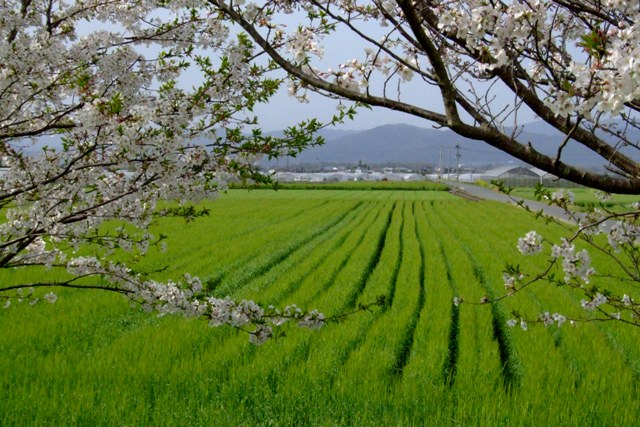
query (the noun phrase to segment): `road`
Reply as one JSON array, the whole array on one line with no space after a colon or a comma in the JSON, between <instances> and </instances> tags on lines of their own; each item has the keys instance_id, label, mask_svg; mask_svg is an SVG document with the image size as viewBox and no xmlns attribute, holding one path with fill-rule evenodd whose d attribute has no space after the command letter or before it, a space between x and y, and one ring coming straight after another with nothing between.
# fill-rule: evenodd
<instances>
[{"instance_id":1,"label":"road","mask_svg":"<svg viewBox=\"0 0 640 427\"><path fill-rule=\"evenodd\" d=\"M473 197L485 200L491 200L515 204L513 200L506 195L502 193L472 184L453 181L442 181L451 188L458 189L472 196ZM525 200L525 204L533 211L538 211L543 210L544 213L548 215L567 222L573 222L564 211L564 210L556 206L551 206L535 201Z\"/></svg>"}]
</instances>

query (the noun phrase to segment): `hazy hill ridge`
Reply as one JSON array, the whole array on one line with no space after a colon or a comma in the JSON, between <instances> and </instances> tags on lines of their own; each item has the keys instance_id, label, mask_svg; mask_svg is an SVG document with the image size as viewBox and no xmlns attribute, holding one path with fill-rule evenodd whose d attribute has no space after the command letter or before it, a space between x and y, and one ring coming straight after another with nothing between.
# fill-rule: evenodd
<instances>
[{"instance_id":1,"label":"hazy hill ridge","mask_svg":"<svg viewBox=\"0 0 640 427\"><path fill-rule=\"evenodd\" d=\"M422 128L404 124L378 126L370 130L355 131L345 134L328 132L324 135L326 142L323 146L315 147L306 150L294 159L289 159L292 164L301 163L340 163L340 162L373 164L396 163L426 163L439 165L441 153L445 167L448 157L451 167L455 164L456 145L460 146L460 163L466 166L481 166L489 164L500 164L519 161L505 153L481 141L472 140L462 137L447 129ZM565 138L544 122L535 122L525 126L517 140L530 142L534 148L545 153L554 154ZM601 159L575 142L570 142L563 151L563 157L576 164L587 167L593 167L601 164Z\"/></svg>"},{"instance_id":2,"label":"hazy hill ridge","mask_svg":"<svg viewBox=\"0 0 640 427\"><path fill-rule=\"evenodd\" d=\"M324 129L319 133L325 138L325 145L310 148L302 152L295 158L290 157L285 160L291 165L303 163L314 164L336 164L340 163L359 164L421 164L440 165L440 158L444 167L456 167L456 145L460 146L460 163L466 167L479 167L522 162L481 141L475 141L462 137L447 129L424 128L405 124L391 124L366 130ZM518 136L518 140L530 142L534 148L547 154L555 154L564 137L543 121L528 123ZM585 167L602 167L602 159L575 142L570 141L563 151L563 158L574 164ZM53 149L62 147L59 135L42 137L37 145L23 144L25 153L38 156L41 152L41 146L46 145ZM628 135L640 144L640 131L633 130ZM262 165L276 165L276 160L268 161L263 158ZM632 152L632 157L640 161L640 155L636 152ZM282 135L281 131L268 133L275 136ZM207 140L200 138L197 143L207 144Z\"/></svg>"}]
</instances>

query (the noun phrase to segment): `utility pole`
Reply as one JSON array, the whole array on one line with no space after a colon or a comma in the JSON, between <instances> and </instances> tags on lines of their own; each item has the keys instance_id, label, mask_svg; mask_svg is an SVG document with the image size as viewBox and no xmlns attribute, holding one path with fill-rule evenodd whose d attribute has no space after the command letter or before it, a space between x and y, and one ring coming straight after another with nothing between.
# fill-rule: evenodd
<instances>
[{"instance_id":1,"label":"utility pole","mask_svg":"<svg viewBox=\"0 0 640 427\"><path fill-rule=\"evenodd\" d=\"M451 179L450 178L450 149L451 148L447 147L446 164L447 176L447 180Z\"/></svg>"},{"instance_id":2,"label":"utility pole","mask_svg":"<svg viewBox=\"0 0 640 427\"><path fill-rule=\"evenodd\" d=\"M456 147L456 157L457 165L456 163L457 177L457 181L459 181L460 171L460 161L461 155L460 150L461 148L459 144L456 144L455 149Z\"/></svg>"},{"instance_id":3,"label":"utility pole","mask_svg":"<svg viewBox=\"0 0 640 427\"><path fill-rule=\"evenodd\" d=\"M439 149L439 162L438 179L440 180L442 179L443 171L443 151L441 146Z\"/></svg>"}]
</instances>

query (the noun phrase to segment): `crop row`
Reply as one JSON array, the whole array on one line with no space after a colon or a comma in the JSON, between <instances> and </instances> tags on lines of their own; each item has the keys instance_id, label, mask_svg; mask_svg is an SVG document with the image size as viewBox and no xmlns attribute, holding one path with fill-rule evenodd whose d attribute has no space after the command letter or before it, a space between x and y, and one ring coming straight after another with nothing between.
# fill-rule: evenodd
<instances>
[{"instance_id":1,"label":"crop row","mask_svg":"<svg viewBox=\"0 0 640 427\"><path fill-rule=\"evenodd\" d=\"M559 229L541 224L513 207L489 202L476 203L416 192L290 191L233 193L212 205L211 216L186 227L171 219L158 226L170 236L167 254L151 254L141 263L148 268L168 264L167 276L187 269L206 278L215 292L282 306L293 302L307 309L318 308L329 316L343 314L384 295L386 304L310 332L291 325L283 330L286 335L258 347L248 344L246 334L230 329L209 329L204 322L152 317L129 309L127 303L111 296L66 294L56 305L39 307L19 306L0 313L0 322L14 326L0 331L0 391L0 425L61 423L98 424L97 413L105 424L327 425L436 424L525 424L536 418L554 423L631 424L639 411L634 394L640 371L637 332L604 324L588 324L577 327L508 329L505 322L513 309L530 315L556 306L579 311L579 302L571 292L542 284L496 305L453 304L454 295L472 303L504 292L501 276L505 261L519 262L526 268L536 268L536 260L519 258L514 247L518 237L535 228L551 238L559 236Z\"/></svg>"}]
</instances>

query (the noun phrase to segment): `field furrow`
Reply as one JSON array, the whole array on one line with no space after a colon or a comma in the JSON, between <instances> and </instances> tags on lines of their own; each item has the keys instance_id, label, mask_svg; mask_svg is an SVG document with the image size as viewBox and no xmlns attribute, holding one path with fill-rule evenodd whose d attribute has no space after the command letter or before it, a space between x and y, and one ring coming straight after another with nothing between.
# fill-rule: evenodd
<instances>
[{"instance_id":1,"label":"field furrow","mask_svg":"<svg viewBox=\"0 0 640 427\"><path fill-rule=\"evenodd\" d=\"M422 283L423 305L418 317L414 333L414 339L410 357L403 373L402 386L398 388L398 392L418 395L422 395L428 391L442 386L441 368L449 353L448 346L448 337L450 326L453 294L447 276L447 263L446 254L440 250L440 241L437 229L432 223L433 209L432 204L422 201L415 209L416 233L420 246L420 252L423 258L422 271L423 279Z\"/></svg>"},{"instance_id":2,"label":"field furrow","mask_svg":"<svg viewBox=\"0 0 640 427\"><path fill-rule=\"evenodd\" d=\"M336 251L332 253L325 259L323 264L316 270L314 275L307 278L301 285L299 291L289 297L289 301L301 301L297 303L308 305L322 299L335 286L348 287L348 283L357 277L354 286L356 290L364 287L371 273L379 261L380 255L393 213L393 205L381 205L379 210L375 210L375 217L371 225L365 225L354 231L353 238L348 240ZM340 302L343 306L348 303Z\"/></svg>"},{"instance_id":3,"label":"field furrow","mask_svg":"<svg viewBox=\"0 0 640 427\"><path fill-rule=\"evenodd\" d=\"M523 370L521 395L529 393L532 388L563 387L576 390L579 400L587 406L587 400L580 400L591 393L599 371L608 370L617 372L617 378L622 383L633 383L633 364L628 361L628 354L623 357L620 353L603 349L612 346L603 330L607 325L586 324L575 328L565 325L562 329L535 327L526 332L516 329L511 333L513 345L521 359ZM459 235L464 245L470 248L485 270L485 278L491 289L499 293L502 287L500 279L505 260L517 258L525 267L536 260L518 255L515 246L518 238L531 229L539 229L542 225L534 222L530 216L520 211L498 204L489 204L486 208L478 212L478 219L486 223L487 235L502 235L506 238L491 240L491 252L487 254L485 241L472 238L474 228L465 221L460 209L447 208L447 216L460 225ZM518 297L505 300L506 312L513 310L523 313L528 313L533 317L550 307L563 307L564 314L585 314L580 308L579 299L567 289L558 289L540 284ZM583 340L589 341L601 356L593 359L594 354L578 351ZM491 218L500 217L509 214L514 220L496 224ZM557 228L549 227L544 234L550 238L559 232ZM542 409L545 404L541 400L532 402L533 408ZM630 332L626 329L615 328L617 333L625 335ZM540 364L539 354L543 354L548 363ZM558 404L557 411L563 411L560 403L554 401L551 405ZM554 378L553 383L545 382L541 378ZM533 345L539 350L535 354L530 351ZM618 396L617 399L626 400L626 396ZM616 395L620 388L611 392ZM544 393L554 393L549 389Z\"/></svg>"},{"instance_id":4,"label":"field furrow","mask_svg":"<svg viewBox=\"0 0 640 427\"><path fill-rule=\"evenodd\" d=\"M288 280L288 284L284 286L275 283L263 292L260 293L260 298L275 305L279 305L285 300L297 301L298 304L306 305L307 301L314 300L320 294L328 289L334 281L336 276L344 267L348 261L353 249L361 244L367 230L376 223L382 212L381 206L373 206L362 211L353 227L346 227L332 239L328 240L325 244L313 248L312 253L300 262L301 263L278 280ZM315 288L315 294L303 300L298 300L293 295L297 290L306 286L308 283ZM319 273L327 269L331 269L326 276ZM304 270L306 274L300 274L300 270ZM270 298L271 294L275 295Z\"/></svg>"},{"instance_id":5,"label":"field furrow","mask_svg":"<svg viewBox=\"0 0 640 427\"><path fill-rule=\"evenodd\" d=\"M170 233L167 241L168 249L161 257L144 260L144 264L154 267L160 266L155 261L161 261L165 265L170 265L172 270L188 269L213 282L219 281L219 276L255 258L256 254L240 250L246 246L246 241L254 242L264 247L269 247L271 241L277 241L280 234L279 230L286 230L293 224L304 224L313 212L320 211L330 213L332 200L311 200L307 203L293 205L272 203L268 198L255 200L234 192L232 196L224 196L220 201L208 202L203 205L210 209L209 217L186 224L180 218L164 218L161 225L150 230L154 235L167 234L167 230L180 230L180 232ZM198 244L194 246L191 236L199 236ZM229 197L230 203L224 202ZM215 276L212 271L218 272Z\"/></svg>"},{"instance_id":6,"label":"field furrow","mask_svg":"<svg viewBox=\"0 0 640 427\"><path fill-rule=\"evenodd\" d=\"M350 255L344 258L346 261L343 268L338 268L336 273L331 267L335 267L331 256L317 270L330 270L329 276L335 280L319 296L314 288L318 286L318 282L313 283L313 277L307 278L301 286L291 295L286 299L304 300L329 312L342 313L341 309L345 304L345 297L336 297L354 286L354 272L360 272L359 276L369 275L368 270L371 266L372 260L376 260L375 248L380 240L380 236L386 236L393 211L392 206L387 206L384 211L371 211L370 214L374 219L372 224L362 223L360 232L362 237L357 240L364 243L351 248L343 248L340 252ZM306 366L306 357L321 354L327 357L326 353L317 349L310 352L301 350L310 345L310 337L303 331L294 331L298 339L285 339L274 349L273 360L278 362L265 366L258 364L250 357L244 357L244 363L256 366L251 373L250 378L256 378L273 376L273 372L284 373L299 366ZM346 327L340 325L328 326L331 332L342 335L340 353L335 354L335 348L330 351L338 360L346 357L349 352L349 347L361 337L366 337L367 322L366 320L363 324ZM329 384L333 381L331 376L325 376ZM249 381L243 374L240 381ZM351 253L343 249L350 249ZM310 299L315 296L320 298ZM366 316L358 320L370 317Z\"/></svg>"},{"instance_id":7,"label":"field furrow","mask_svg":"<svg viewBox=\"0 0 640 427\"><path fill-rule=\"evenodd\" d=\"M403 202L401 207L394 216L391 229L393 240L387 241L378 270L383 268L385 260L390 268L384 268L388 283L380 285L387 288L387 296L391 290L391 286L395 282L393 303L385 306L381 313L374 321L363 344L353 351L345 364L345 369L349 372L351 377L370 376L384 378L391 383L402 372L410 354L410 346L408 341L413 339L411 323L415 314L421 287L420 282L420 266L422 261L419 257L419 244L416 238L413 212L408 202ZM383 392L378 388L369 391L366 383L362 384L363 394ZM339 377L335 386L340 388L345 385ZM401 251L413 255L410 257L401 257ZM397 274L394 267L399 264ZM368 365L363 362L368 359ZM376 285L371 283L367 287Z\"/></svg>"},{"instance_id":8,"label":"field furrow","mask_svg":"<svg viewBox=\"0 0 640 427\"><path fill-rule=\"evenodd\" d=\"M330 313L336 314L341 313L353 307L357 298L367 287L370 277L374 271L378 269L384 257L384 252L391 250L390 241L393 235L394 224L399 226L401 222L399 215L400 205L396 202L382 223L375 229L370 230L361 244L355 248L348 262L335 278L334 282L326 292L319 296L316 303L320 306L332 306ZM377 296L366 300L371 302L376 300Z\"/></svg>"},{"instance_id":9,"label":"field furrow","mask_svg":"<svg viewBox=\"0 0 640 427\"><path fill-rule=\"evenodd\" d=\"M168 316L160 317L134 310L120 296L62 290L57 304L15 304L0 313L0 418L0 425L444 425L636 425L640 408L637 393L640 377L640 353L637 330L603 322L547 328L530 324L527 331L505 326L513 311L532 317L545 310L582 315L579 294L541 282L495 304L480 304L481 298L503 295L502 273L507 261L531 272L544 265L544 257L524 257L516 251L517 238L534 229L552 241L562 235L559 226L543 224L525 212L505 204L459 200L443 191L289 190L232 191L211 205L211 215L186 225L171 218L161 219L153 232L168 234L169 249L164 255L153 249L138 263L141 271L168 267L153 278L179 278L185 271L202 276L217 293L283 307L294 303L306 310L316 308L328 316L342 316L384 296L385 305L348 315L313 332L288 323L262 347L249 344L247 334L232 328L210 328L205 321ZM0 280L23 278L21 270L0 272ZM593 253L595 267L605 272L608 265ZM454 304L454 296L465 300L459 305Z\"/></svg>"},{"instance_id":10,"label":"field furrow","mask_svg":"<svg viewBox=\"0 0 640 427\"><path fill-rule=\"evenodd\" d=\"M450 328L449 343L455 349L457 344L456 370L454 388L460 399L460 393L469 394L462 401L471 404L483 390L477 388L472 392L473 388L472 384L484 384L483 387L492 388L502 383L502 366L494 339L492 315L488 307L461 305L456 319L456 312L452 310L452 319L468 327L460 327L458 332ZM457 202L449 204L440 204L436 203L432 220L436 225L441 243L447 258L451 264L457 266L450 271L452 286L464 299L469 295L479 302L481 296L485 293L474 274L473 265L467 254L461 246L458 229L462 224L452 220L448 210L461 210L465 204L471 202ZM443 366L443 375L450 375L451 370L447 371L448 360ZM457 407L457 413L464 412L465 407ZM453 341L456 335L457 341Z\"/></svg>"},{"instance_id":11,"label":"field furrow","mask_svg":"<svg viewBox=\"0 0 640 427\"><path fill-rule=\"evenodd\" d=\"M318 215L319 223L316 227L307 227L301 234L299 229L297 235L289 236L277 240L282 243L272 250L262 253L245 264L226 274L221 278L219 285L210 287L210 290L221 296L232 295L253 279L265 273L275 266L283 261L306 245L312 244L315 239L322 238L323 234L338 226L349 214L350 210L340 210L329 216L329 219L322 220ZM353 209L356 209L363 203L359 201Z\"/></svg>"},{"instance_id":12,"label":"field furrow","mask_svg":"<svg viewBox=\"0 0 640 427\"><path fill-rule=\"evenodd\" d=\"M417 263L418 272L415 283L418 287L417 299L415 303L415 308L409 320L396 351L396 360L392 370L395 375L402 375L411 355L415 338L416 329L424 306L425 298L425 257L424 246L418 237L419 235L418 222L416 216L416 206L417 202L413 201L411 205L411 213L410 222L413 221L413 234L408 242L403 242L401 254L406 250ZM412 286L412 283L407 283L406 286Z\"/></svg>"},{"instance_id":13,"label":"field furrow","mask_svg":"<svg viewBox=\"0 0 640 427\"><path fill-rule=\"evenodd\" d=\"M371 202L357 205L354 209L346 211L346 216L335 226L319 234L288 254L261 274L255 276L233 296L237 298L255 298L268 304L275 304L287 296L310 274L317 270L323 262L343 244L349 238L353 238L352 232L361 228L364 223L370 223L375 207ZM278 294L275 298L271 296L274 292Z\"/></svg>"}]
</instances>

